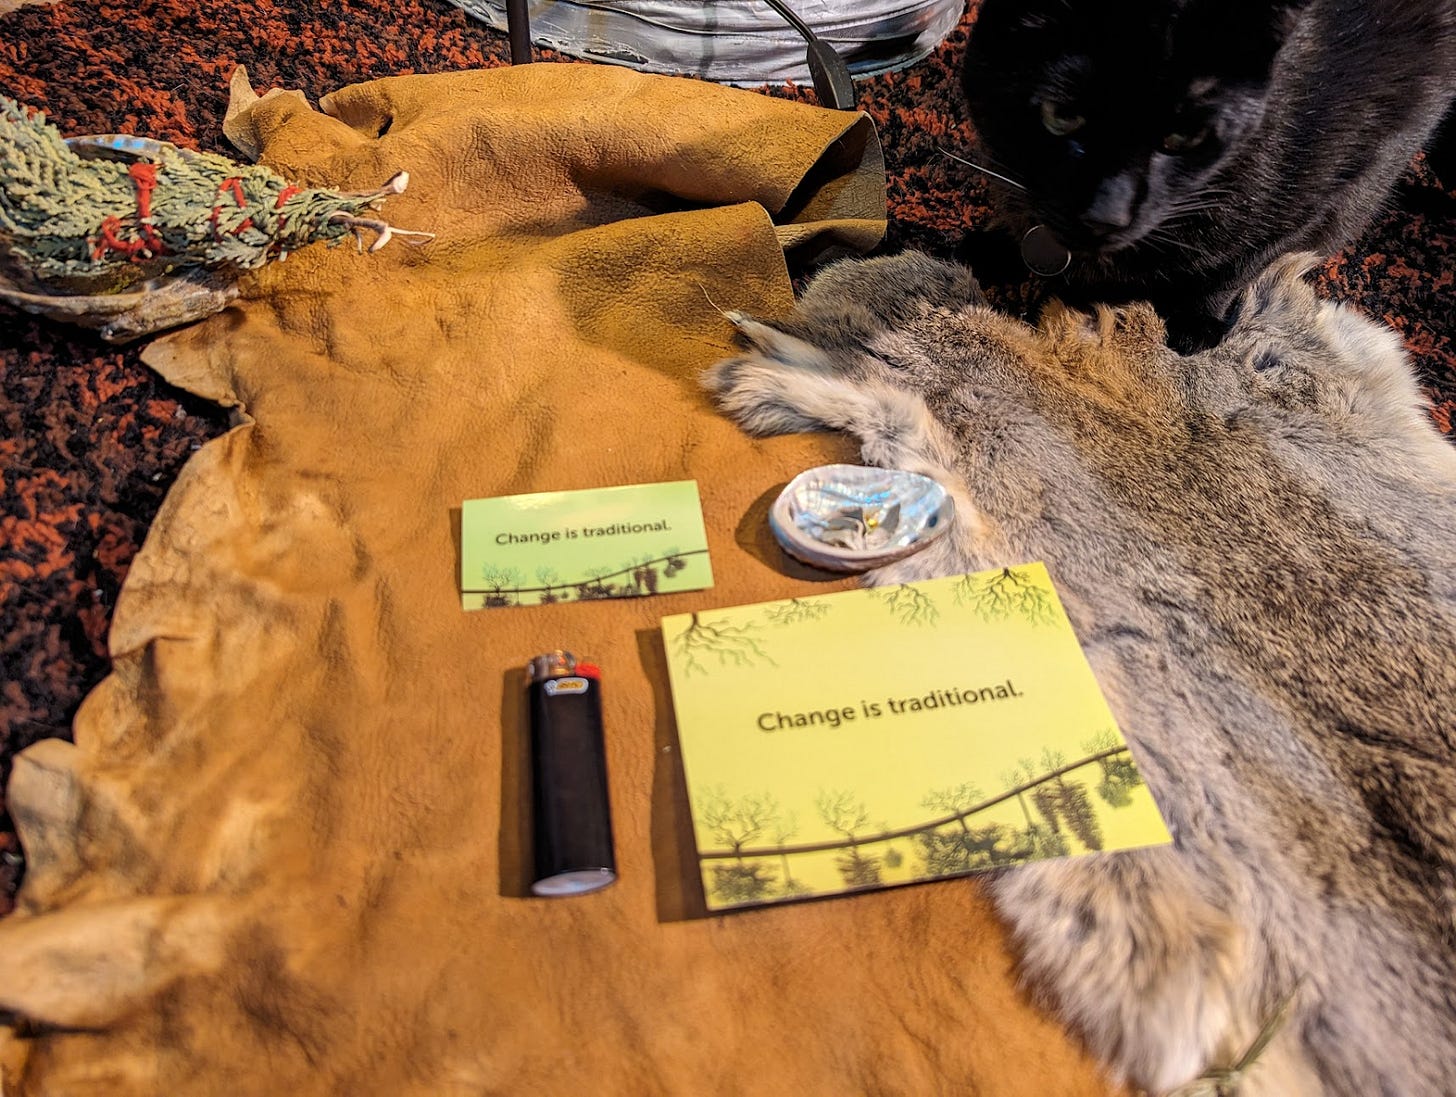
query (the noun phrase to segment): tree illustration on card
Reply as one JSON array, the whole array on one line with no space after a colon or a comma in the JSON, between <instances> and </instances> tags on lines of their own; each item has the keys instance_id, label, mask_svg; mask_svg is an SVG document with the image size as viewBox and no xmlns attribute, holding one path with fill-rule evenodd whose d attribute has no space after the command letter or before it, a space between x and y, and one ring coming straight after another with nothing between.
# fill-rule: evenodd
<instances>
[{"instance_id":1,"label":"tree illustration on card","mask_svg":"<svg viewBox=\"0 0 1456 1097\"><path fill-rule=\"evenodd\" d=\"M765 609L765 618L768 623L780 626L790 626L817 621L823 618L831 609L830 603L823 599L813 598L793 598L786 601L769 605Z\"/></svg>"},{"instance_id":2,"label":"tree illustration on card","mask_svg":"<svg viewBox=\"0 0 1456 1097\"><path fill-rule=\"evenodd\" d=\"M1143 783L1137 765L1115 731L1109 728L1101 731L1082 744L1088 755L1100 755L1119 747L1124 747L1120 752L1098 759L1103 777L1097 788L1098 795L1113 808L1125 807L1132 801L1133 790Z\"/></svg>"},{"instance_id":3,"label":"tree illustration on card","mask_svg":"<svg viewBox=\"0 0 1456 1097\"><path fill-rule=\"evenodd\" d=\"M716 618L694 610L687 625L673 640L674 652L682 657L684 674L706 674L714 666L728 665L742 667L760 665L773 666L777 665L764 649L761 635L753 622L735 624L727 617Z\"/></svg>"},{"instance_id":4,"label":"tree illustration on card","mask_svg":"<svg viewBox=\"0 0 1456 1097\"><path fill-rule=\"evenodd\" d=\"M882 602L893 616L903 625L932 626L939 620L939 612L933 599L923 590L909 584L900 584L893 586L871 588L870 595Z\"/></svg>"},{"instance_id":5,"label":"tree illustration on card","mask_svg":"<svg viewBox=\"0 0 1456 1097\"><path fill-rule=\"evenodd\" d=\"M932 790L921 802L922 806L939 814L953 814L957 817L951 826L922 831L915 836L921 854L925 874L931 876L947 875L1013 863L1017 860L1014 850L1003 845L1013 837L1009 829L998 823L972 827L966 816L985 800L980 789L972 783L963 783L956 786Z\"/></svg>"},{"instance_id":6,"label":"tree illustration on card","mask_svg":"<svg viewBox=\"0 0 1456 1097\"><path fill-rule=\"evenodd\" d=\"M482 579L486 589L485 604L490 607L500 607L515 604L523 577L519 571L513 568L487 566L482 569Z\"/></svg>"},{"instance_id":7,"label":"tree illustration on card","mask_svg":"<svg viewBox=\"0 0 1456 1097\"><path fill-rule=\"evenodd\" d=\"M998 570L967 575L956 584L953 597L957 606L970 606L985 621L1002 620L1017 616L1034 625L1050 625L1057 620L1054 592L1037 581L1036 577L1024 569L1005 567Z\"/></svg>"},{"instance_id":8,"label":"tree illustration on card","mask_svg":"<svg viewBox=\"0 0 1456 1097\"><path fill-rule=\"evenodd\" d=\"M1026 825L1020 836L1021 848L1019 859L1031 860L1065 855L1068 851L1067 843L1061 834L1054 803L1037 802L1037 808L1047 822L1039 822L1033 815L1028 805L1028 797L1035 800L1037 774L1035 764L1029 759L1022 759L1018 766L1002 773L1001 778L1008 790L1013 790Z\"/></svg>"},{"instance_id":9,"label":"tree illustration on card","mask_svg":"<svg viewBox=\"0 0 1456 1097\"><path fill-rule=\"evenodd\" d=\"M838 790L818 793L815 810L828 828L844 836L848 844L846 851L835 859L836 866L847 887L855 888L875 886L881 882L883 858L863 851L856 835L869 827L869 812L863 801L856 798L852 792Z\"/></svg>"},{"instance_id":10,"label":"tree illustration on card","mask_svg":"<svg viewBox=\"0 0 1456 1097\"><path fill-rule=\"evenodd\" d=\"M715 864L712 868L711 891L725 903L747 903L765 898L774 888L777 878L771 866L760 860L746 860L743 854L744 847L780 827L780 811L776 800L767 794L747 795L731 800L721 785L705 795L697 810L697 819L717 843L733 852L733 862ZM785 879L789 875L785 858Z\"/></svg>"}]
</instances>

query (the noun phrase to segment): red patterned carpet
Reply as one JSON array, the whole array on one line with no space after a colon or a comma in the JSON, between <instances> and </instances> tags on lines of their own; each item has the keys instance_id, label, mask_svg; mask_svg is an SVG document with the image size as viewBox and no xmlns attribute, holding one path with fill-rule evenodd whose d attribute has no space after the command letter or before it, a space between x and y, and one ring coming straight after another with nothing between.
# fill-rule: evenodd
<instances>
[{"instance_id":1,"label":"red patterned carpet","mask_svg":"<svg viewBox=\"0 0 1456 1097\"><path fill-rule=\"evenodd\" d=\"M139 362L137 348L113 349L87 334L0 308L0 789L14 753L43 736L66 736L78 703L107 671L106 636L118 588L156 510L189 453L225 428L223 415L157 381ZM230 72L244 62L258 90L274 86L302 89L311 101L341 85L401 73L445 71L505 63L505 40L439 0L350 0L328 5L272 0L239 5L206 0L144 0L130 5L64 3L0 15L0 92L45 110L64 133L127 132L226 153L220 127ZM990 223L983 182L936 151L938 146L963 150L972 138L960 107L956 72L970 17L939 51L913 68L859 85L860 103L879 124L890 176L891 228L886 249L911 247L972 261L997 303L1023 309L1036 293L980 233ZM1435 420L1449 434L1456 401L1456 362L1451 339L1456 261L1456 190L1442 187L1425 163L1416 164L1383 218L1360 243L1327 265L1320 281L1328 294L1387 320L1402 332L1433 400ZM22 863L0 799L0 914L8 910ZM813 97L795 89L774 89L774 94Z\"/></svg>"}]
</instances>

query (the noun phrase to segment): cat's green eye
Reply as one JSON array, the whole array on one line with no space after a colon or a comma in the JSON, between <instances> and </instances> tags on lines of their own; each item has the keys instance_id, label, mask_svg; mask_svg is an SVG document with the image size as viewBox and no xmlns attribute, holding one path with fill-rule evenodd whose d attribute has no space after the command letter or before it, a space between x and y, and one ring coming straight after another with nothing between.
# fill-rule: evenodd
<instances>
[{"instance_id":1,"label":"cat's green eye","mask_svg":"<svg viewBox=\"0 0 1456 1097\"><path fill-rule=\"evenodd\" d=\"M1040 107L1042 123L1047 131L1056 136L1066 136L1082 128L1086 119L1080 115L1063 114L1064 105L1050 100L1042 100Z\"/></svg>"},{"instance_id":2,"label":"cat's green eye","mask_svg":"<svg viewBox=\"0 0 1456 1097\"><path fill-rule=\"evenodd\" d=\"M1190 133L1176 132L1167 134L1163 139L1162 144L1164 151L1172 155L1177 155L1188 152L1202 145L1209 135L1210 131L1208 125Z\"/></svg>"}]
</instances>

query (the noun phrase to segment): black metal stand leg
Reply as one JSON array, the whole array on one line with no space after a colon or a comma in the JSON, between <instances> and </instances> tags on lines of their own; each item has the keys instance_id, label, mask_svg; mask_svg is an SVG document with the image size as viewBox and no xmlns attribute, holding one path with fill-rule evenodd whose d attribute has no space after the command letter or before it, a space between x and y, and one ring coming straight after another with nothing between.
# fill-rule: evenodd
<instances>
[{"instance_id":1,"label":"black metal stand leg","mask_svg":"<svg viewBox=\"0 0 1456 1097\"><path fill-rule=\"evenodd\" d=\"M527 0L506 0L506 13L512 65L526 64L533 61Z\"/></svg>"}]
</instances>

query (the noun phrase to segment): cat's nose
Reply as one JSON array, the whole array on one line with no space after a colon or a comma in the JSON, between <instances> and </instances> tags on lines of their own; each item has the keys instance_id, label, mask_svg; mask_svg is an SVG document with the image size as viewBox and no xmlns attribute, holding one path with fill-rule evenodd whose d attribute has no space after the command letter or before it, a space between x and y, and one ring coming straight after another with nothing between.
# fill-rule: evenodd
<instances>
[{"instance_id":1,"label":"cat's nose","mask_svg":"<svg viewBox=\"0 0 1456 1097\"><path fill-rule=\"evenodd\" d=\"M1138 193L1138 184L1128 172L1103 180L1081 219L1087 227L1099 235L1109 235L1130 226L1134 219Z\"/></svg>"}]
</instances>

